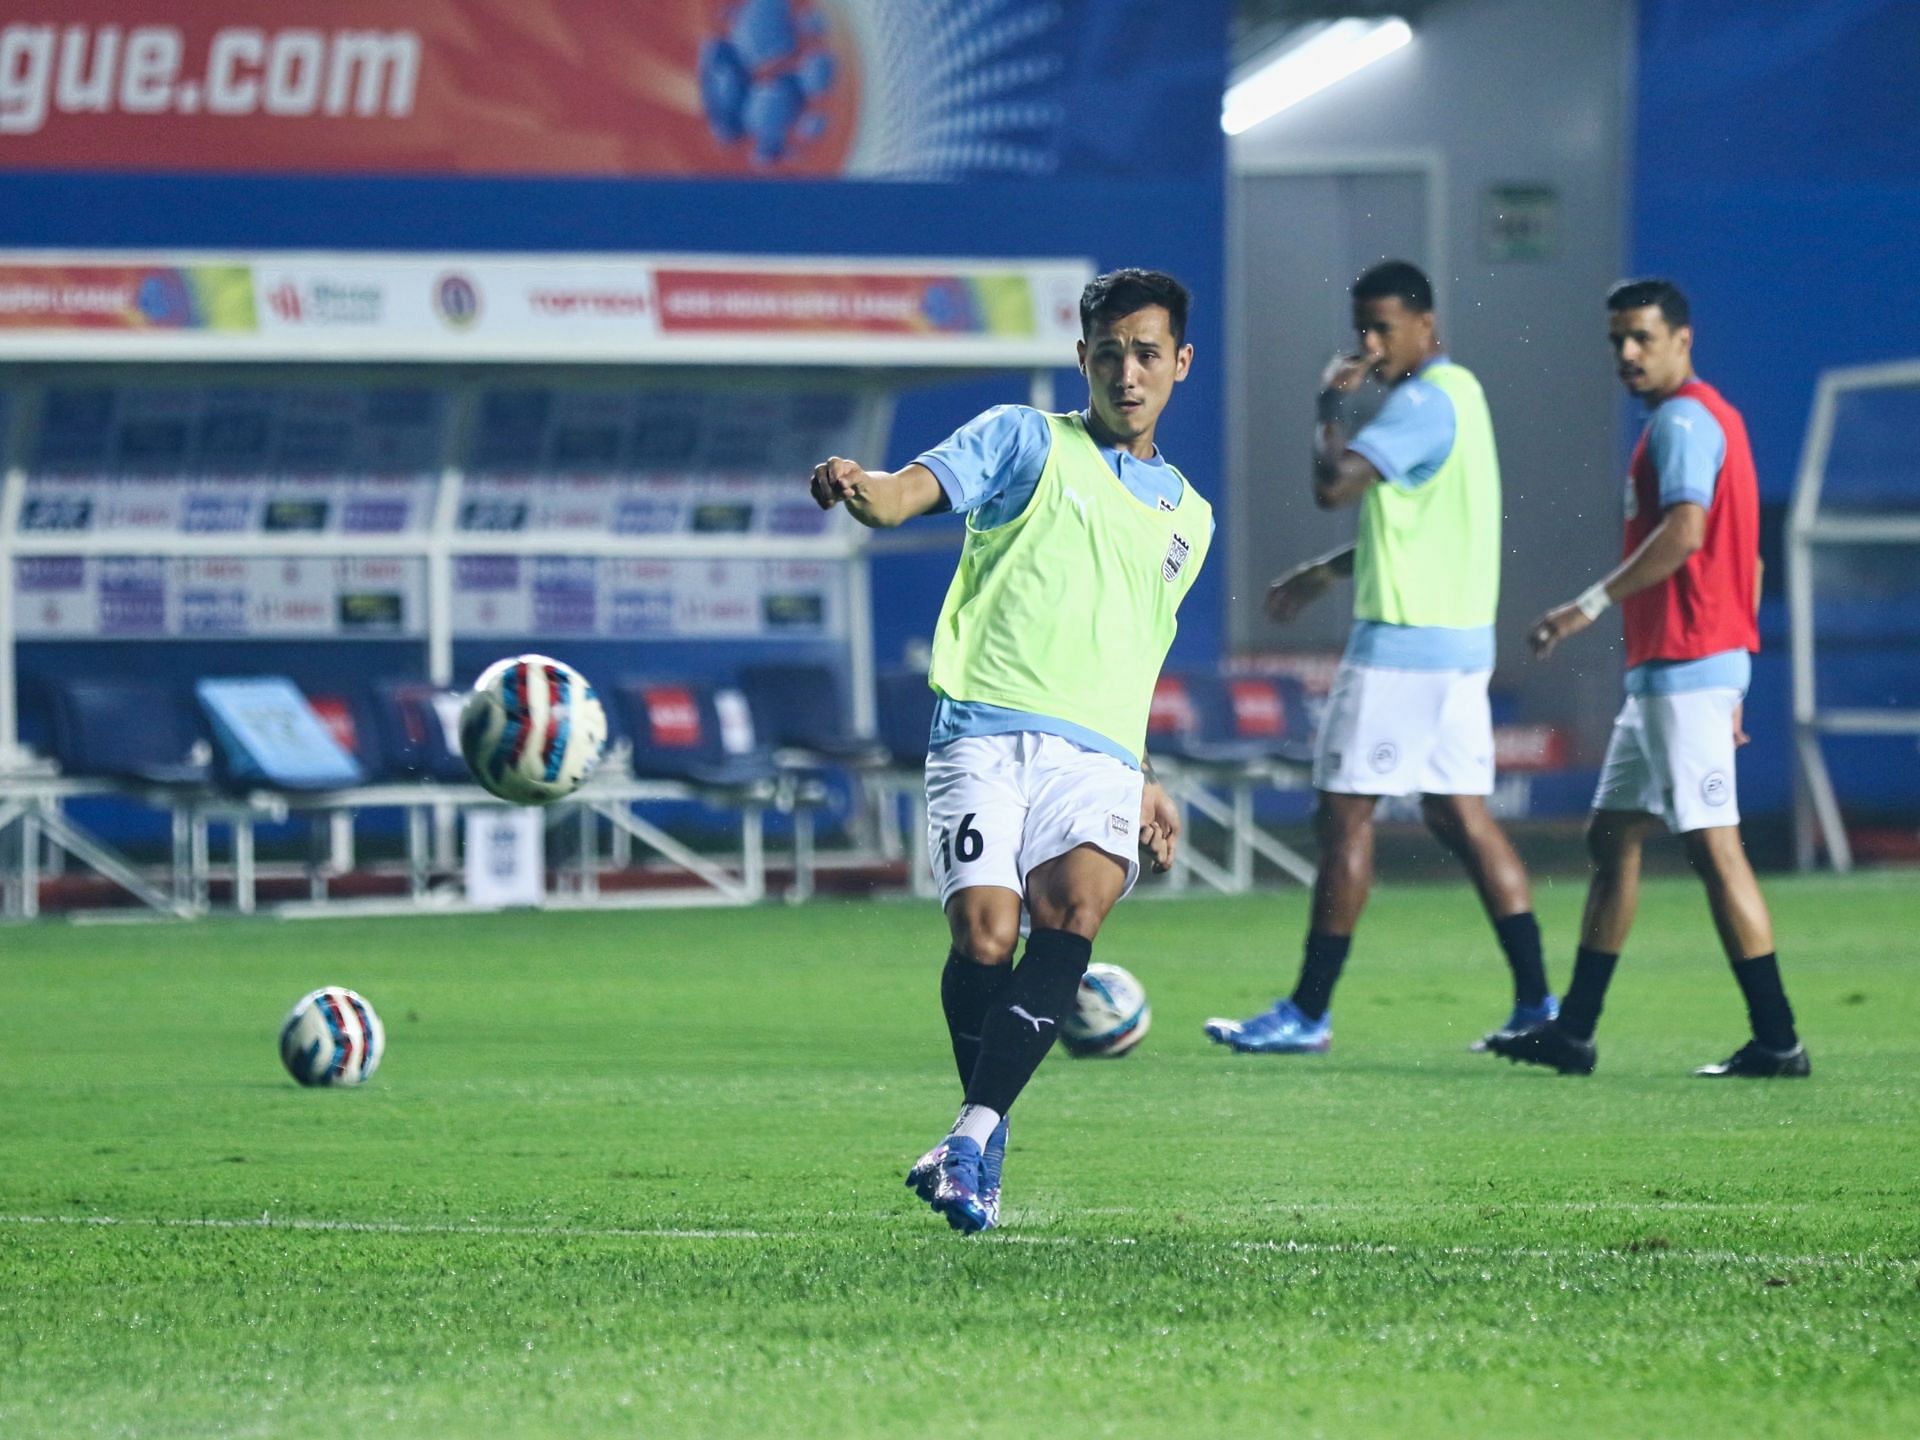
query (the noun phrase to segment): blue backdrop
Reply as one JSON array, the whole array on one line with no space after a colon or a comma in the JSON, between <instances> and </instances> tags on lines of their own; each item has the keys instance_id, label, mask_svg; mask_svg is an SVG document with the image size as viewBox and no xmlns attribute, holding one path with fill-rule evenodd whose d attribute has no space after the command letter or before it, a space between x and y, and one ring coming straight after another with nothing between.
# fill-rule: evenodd
<instances>
[{"instance_id":1,"label":"blue backdrop","mask_svg":"<svg viewBox=\"0 0 1920 1440\"><path fill-rule=\"evenodd\" d=\"M1697 367L1747 416L1760 476L1768 569L1762 625L1765 650L1755 671L1746 724L1755 741L1741 759L1742 808L1777 811L1790 803L1790 703L1780 526L1793 486L1815 383L1823 369L1920 356L1913 318L1920 307L1920 105L1914 103L1913 77L1920 62L1920 7L1909 0L1817 0L1792 6L1735 0L1641 0L1632 255L1636 271L1674 277L1694 302ZM1823 702L1920 706L1920 661L1910 614L1894 630L1865 618L1858 638L1835 637L1823 680ZM1843 801L1881 807L1920 804L1920 769L1911 739L1839 741L1830 751Z\"/></svg>"}]
</instances>

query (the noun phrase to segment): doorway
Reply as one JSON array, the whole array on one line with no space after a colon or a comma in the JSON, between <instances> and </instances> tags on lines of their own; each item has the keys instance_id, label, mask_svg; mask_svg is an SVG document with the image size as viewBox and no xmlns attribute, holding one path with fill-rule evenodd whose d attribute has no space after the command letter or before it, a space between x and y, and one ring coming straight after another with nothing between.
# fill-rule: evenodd
<instances>
[{"instance_id":1,"label":"doorway","mask_svg":"<svg viewBox=\"0 0 1920 1440\"><path fill-rule=\"evenodd\" d=\"M1440 304L1446 279L1437 213L1444 191L1437 155L1263 165L1236 173L1230 181L1228 226L1231 378L1229 389L1229 645L1236 654L1282 649L1340 650L1350 623L1349 592L1338 589L1287 627L1276 625L1264 615L1267 582L1290 566L1353 538L1352 512L1323 513L1312 503L1311 483L1312 424L1321 375L1331 355L1354 348L1348 288L1358 273L1385 258L1406 259L1429 271Z\"/></svg>"}]
</instances>

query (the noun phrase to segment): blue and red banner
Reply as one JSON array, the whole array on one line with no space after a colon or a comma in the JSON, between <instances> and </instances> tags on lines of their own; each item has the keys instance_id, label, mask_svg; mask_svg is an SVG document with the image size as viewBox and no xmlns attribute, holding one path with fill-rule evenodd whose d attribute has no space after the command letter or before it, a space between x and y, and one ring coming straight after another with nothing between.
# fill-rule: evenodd
<instances>
[{"instance_id":1,"label":"blue and red banner","mask_svg":"<svg viewBox=\"0 0 1920 1440\"><path fill-rule=\"evenodd\" d=\"M1219 140L1206 131L1219 100L1213 67L1183 74L1175 19L1158 0L460 0L284 0L268 9L237 0L25 0L0 25L0 170L707 177L833 177L916 180L1113 173L1174 175L1212 164Z\"/></svg>"}]
</instances>

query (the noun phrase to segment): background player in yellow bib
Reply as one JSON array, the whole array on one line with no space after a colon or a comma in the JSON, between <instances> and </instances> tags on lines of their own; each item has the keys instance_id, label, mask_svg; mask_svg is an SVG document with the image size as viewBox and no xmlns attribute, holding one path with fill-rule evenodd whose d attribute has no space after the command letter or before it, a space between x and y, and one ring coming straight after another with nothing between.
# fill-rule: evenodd
<instances>
[{"instance_id":1,"label":"background player in yellow bib","mask_svg":"<svg viewBox=\"0 0 1920 1440\"><path fill-rule=\"evenodd\" d=\"M1175 617L1211 546L1212 509L1161 456L1153 438L1160 415L1193 361L1185 336L1189 293L1165 273L1127 268L1095 278L1081 294L1079 364L1090 389L1085 411L1054 416L1023 406L994 407L898 472L872 472L837 456L815 468L811 492L823 508L843 503L861 524L888 528L926 512L966 512L966 543L938 621L929 679L938 696L927 765L929 849L952 939L940 990L965 1099L950 1134L911 1166L906 1183L957 1230L974 1233L997 1224L1009 1109L1054 1042L1061 1018L1073 1005L1101 923L1137 879L1140 848L1167 867L1179 830L1176 810L1145 768L1144 741L1152 690L1177 627ZM1025 913L1029 936L1018 966L1012 964Z\"/></svg>"},{"instance_id":2,"label":"background player in yellow bib","mask_svg":"<svg viewBox=\"0 0 1920 1440\"><path fill-rule=\"evenodd\" d=\"M1502 513L1499 469L1488 407L1476 377L1447 357L1436 330L1430 281L1412 264L1391 260L1366 271L1352 286L1353 318L1362 353L1336 359L1328 368L1316 436L1314 494L1321 507L1360 506L1356 544L1299 567L1274 583L1267 601L1275 619L1287 620L1340 576L1353 576L1355 621L1319 733L1313 774L1320 862L1303 962L1294 991L1249 1020L1213 1019L1204 1026L1209 1037L1244 1053L1323 1053L1331 1044L1330 1003L1373 877L1374 811L1380 797L1419 794L1426 825L1467 866L1514 977L1514 1006L1498 1036L1552 1020L1558 1006L1548 990L1525 869L1483 800L1493 786L1493 746L1487 686L1493 666ZM1353 435L1347 405L1370 372L1393 389L1376 417Z\"/></svg>"}]
</instances>

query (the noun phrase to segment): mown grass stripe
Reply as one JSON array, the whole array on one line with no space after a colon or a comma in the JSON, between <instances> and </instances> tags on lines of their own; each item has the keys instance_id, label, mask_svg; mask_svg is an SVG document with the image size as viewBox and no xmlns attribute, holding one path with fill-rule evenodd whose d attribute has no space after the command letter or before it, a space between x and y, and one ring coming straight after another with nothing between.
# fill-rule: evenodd
<instances>
[{"instance_id":1,"label":"mown grass stripe","mask_svg":"<svg viewBox=\"0 0 1920 1440\"><path fill-rule=\"evenodd\" d=\"M1314 1256L1394 1257L1437 1256L1464 1259L1513 1260L1673 1259L1699 1264L1743 1264L1766 1267L1883 1267L1920 1270L1920 1257L1837 1254L1788 1255L1677 1247L1636 1250L1614 1247L1515 1247L1210 1239L1204 1236L1095 1237L1003 1232L984 1238L987 1243L1122 1247L1186 1238L1236 1251ZM0 1225L275 1231L572 1239L738 1240L791 1243L831 1238L836 1232L771 1231L746 1228L604 1227L545 1226L479 1222L445 1223L380 1220L332 1220L311 1218L149 1217L30 1215L0 1215ZM870 1244L871 1236L846 1232L843 1237ZM928 1238L942 1238L939 1231L927 1231Z\"/></svg>"}]
</instances>

